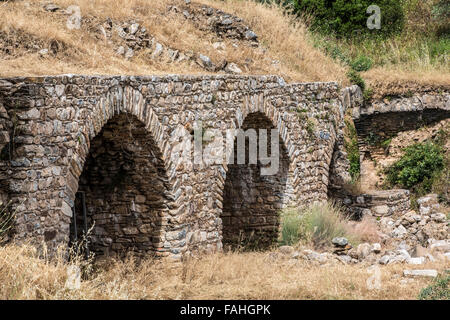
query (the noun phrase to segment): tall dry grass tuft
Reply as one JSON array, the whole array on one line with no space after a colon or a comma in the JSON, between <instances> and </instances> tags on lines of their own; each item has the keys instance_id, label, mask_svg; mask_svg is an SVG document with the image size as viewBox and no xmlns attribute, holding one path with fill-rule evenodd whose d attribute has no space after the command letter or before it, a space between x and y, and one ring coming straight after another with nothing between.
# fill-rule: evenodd
<instances>
[{"instance_id":1,"label":"tall dry grass tuft","mask_svg":"<svg viewBox=\"0 0 450 320\"><path fill-rule=\"evenodd\" d=\"M349 227L349 221L341 212L340 208L336 205L330 202L319 202L307 207L299 209L295 209L289 208L281 212L281 244L294 245L298 243L305 245L311 245L317 248L326 247L331 245L331 240L335 237L346 237L352 244L356 244L360 242L359 234Z\"/></svg>"},{"instance_id":2,"label":"tall dry grass tuft","mask_svg":"<svg viewBox=\"0 0 450 320\"><path fill-rule=\"evenodd\" d=\"M347 223L347 228L349 233L353 234L362 242L366 242L371 243L380 242L381 240L379 229L378 225L374 217L365 216L359 221L351 221Z\"/></svg>"}]
</instances>

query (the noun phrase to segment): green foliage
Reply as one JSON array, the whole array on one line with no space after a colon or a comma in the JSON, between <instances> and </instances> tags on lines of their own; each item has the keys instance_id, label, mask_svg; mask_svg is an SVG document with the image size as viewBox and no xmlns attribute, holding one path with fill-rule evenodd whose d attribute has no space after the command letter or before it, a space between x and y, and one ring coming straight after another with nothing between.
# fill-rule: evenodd
<instances>
[{"instance_id":1,"label":"green foliage","mask_svg":"<svg viewBox=\"0 0 450 320\"><path fill-rule=\"evenodd\" d=\"M347 74L347 76L352 84L358 85L361 89L363 91L365 91L366 87L365 81L364 80L360 75L359 73L353 70L350 70Z\"/></svg>"},{"instance_id":2,"label":"green foliage","mask_svg":"<svg viewBox=\"0 0 450 320\"><path fill-rule=\"evenodd\" d=\"M373 63L372 59L364 55L359 55L358 57L351 62L351 64L350 64L352 69L358 72L361 72L369 70L372 67Z\"/></svg>"},{"instance_id":3,"label":"green foliage","mask_svg":"<svg viewBox=\"0 0 450 320\"><path fill-rule=\"evenodd\" d=\"M450 290L449 286L450 282L450 274L448 271L446 275L442 275L436 278L431 285L421 290L421 291L418 297L419 300L450 300Z\"/></svg>"},{"instance_id":4,"label":"green foliage","mask_svg":"<svg viewBox=\"0 0 450 320\"><path fill-rule=\"evenodd\" d=\"M431 11L432 19L436 27L436 35L439 37L444 37L448 39L450 32L450 2L447 0L441 0L434 4Z\"/></svg>"},{"instance_id":5,"label":"green foliage","mask_svg":"<svg viewBox=\"0 0 450 320\"><path fill-rule=\"evenodd\" d=\"M450 206L450 186L449 188L450 180L450 156L446 154L444 161L444 169L436 174L433 179L432 186L432 192L437 194L440 202L442 202L449 206Z\"/></svg>"},{"instance_id":6,"label":"green foliage","mask_svg":"<svg viewBox=\"0 0 450 320\"><path fill-rule=\"evenodd\" d=\"M365 88L367 89L363 91L363 95L364 101L369 102L372 100L373 94L373 89L371 88Z\"/></svg>"},{"instance_id":7,"label":"green foliage","mask_svg":"<svg viewBox=\"0 0 450 320\"><path fill-rule=\"evenodd\" d=\"M419 187L427 192L431 190L433 180L442 170L444 166L444 158L442 149L437 145L431 142L426 142L428 143L415 144L405 149L405 153L403 157L387 169L387 176L388 182L392 185L398 185L410 189L416 189Z\"/></svg>"},{"instance_id":8,"label":"green foliage","mask_svg":"<svg viewBox=\"0 0 450 320\"><path fill-rule=\"evenodd\" d=\"M359 178L360 172L360 156L359 152L358 139L356 129L354 125L348 121L344 121L349 132L349 141L345 141L345 146L348 157L350 164L350 174L354 182Z\"/></svg>"},{"instance_id":9,"label":"green foliage","mask_svg":"<svg viewBox=\"0 0 450 320\"><path fill-rule=\"evenodd\" d=\"M293 209L284 210L281 214L281 237L280 244L285 245L294 245L299 242L307 244L311 244L317 247L328 245L334 237L346 237L352 243L356 245L359 241L358 237L352 234L347 226L347 221L342 215L338 207L330 203L317 203L301 210Z\"/></svg>"},{"instance_id":10,"label":"green foliage","mask_svg":"<svg viewBox=\"0 0 450 320\"><path fill-rule=\"evenodd\" d=\"M363 34L376 34L386 36L402 31L404 23L404 13L401 3L397 0L378 0L375 4L379 6L381 10L381 29L376 29L370 30L367 26L367 21L371 14L366 13L368 7L374 3L370 0L355 0L351 1L345 0L293 0L295 10L299 14L310 14L314 17L313 28L324 33L334 33L338 36L348 38Z\"/></svg>"},{"instance_id":11,"label":"green foliage","mask_svg":"<svg viewBox=\"0 0 450 320\"><path fill-rule=\"evenodd\" d=\"M310 119L308 119L306 125L306 130L311 138L314 137L315 125L314 121Z\"/></svg>"},{"instance_id":12,"label":"green foliage","mask_svg":"<svg viewBox=\"0 0 450 320\"><path fill-rule=\"evenodd\" d=\"M385 140L382 142L381 143L381 147L386 150L388 148L392 141L392 138L388 138L390 139Z\"/></svg>"},{"instance_id":13,"label":"green foliage","mask_svg":"<svg viewBox=\"0 0 450 320\"><path fill-rule=\"evenodd\" d=\"M290 208L282 211L281 214L281 225L282 223L280 245L293 245L299 242L300 238L299 233L300 226L302 222L302 220L297 209Z\"/></svg>"}]
</instances>

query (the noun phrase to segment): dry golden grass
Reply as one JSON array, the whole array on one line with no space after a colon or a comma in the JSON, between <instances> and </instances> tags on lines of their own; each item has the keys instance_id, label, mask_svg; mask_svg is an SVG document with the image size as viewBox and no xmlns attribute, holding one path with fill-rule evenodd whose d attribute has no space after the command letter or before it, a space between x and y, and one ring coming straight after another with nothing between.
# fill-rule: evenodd
<instances>
[{"instance_id":1,"label":"dry golden grass","mask_svg":"<svg viewBox=\"0 0 450 320\"><path fill-rule=\"evenodd\" d=\"M441 90L446 91L450 90L450 73L446 70L426 70L406 71L391 66L390 68L378 68L372 69L362 74L368 85L374 90L374 94L373 98L380 98L386 95L398 95L424 91L431 91L437 92Z\"/></svg>"},{"instance_id":2,"label":"dry golden grass","mask_svg":"<svg viewBox=\"0 0 450 320\"><path fill-rule=\"evenodd\" d=\"M368 216L364 216L359 222L353 221L349 221L348 224L349 232L356 235L356 236L361 242L365 242L374 243L382 241L379 234L379 228L376 221L374 217Z\"/></svg>"},{"instance_id":3,"label":"dry golden grass","mask_svg":"<svg viewBox=\"0 0 450 320\"><path fill-rule=\"evenodd\" d=\"M81 282L81 287L77 290L69 290L65 286L69 264L60 258L52 261L38 257L35 249L29 246L8 246L0 247L0 299L416 299L421 289L431 283L429 279L414 279L406 284L401 284L403 270L418 268L417 266L394 265L381 267L381 290L369 290L366 283L371 275L366 266L337 264L318 267L299 260L271 259L271 253L245 253L215 254L182 263L169 263L164 261L146 260L137 265L133 260L121 261L109 261L96 266ZM433 268L442 273L445 269L445 263L437 262L419 266L421 268Z\"/></svg>"},{"instance_id":4,"label":"dry golden grass","mask_svg":"<svg viewBox=\"0 0 450 320\"><path fill-rule=\"evenodd\" d=\"M184 18L182 14L168 13L167 9L168 5L185 3L178 0L134 0L117 2L104 0L56 0L52 2L65 9L71 5L79 5L83 19L81 30L70 30L66 28L67 15L60 12L50 13L43 10L44 1L18 1L2 3L0 7L0 30L10 35L12 30L18 30L25 35L31 35L36 41L49 47L56 42L64 49L43 59L37 52L23 49L19 55L14 57L0 57L3 61L0 71L0 76L50 75L64 73L89 74L132 74L136 75L170 73L198 74L206 72L193 63L170 64L151 59L145 50L141 51L129 61L114 54L115 47L104 40L96 38L96 25L104 21L108 17L118 21L127 21L133 19L141 23L163 45L183 51L191 51L208 55L214 61L219 62L225 60L243 66L246 59L254 61L242 69L248 74L279 74L285 77L287 81L337 81L347 84L344 69L313 47L308 40L307 30L304 25L283 14L281 9L274 7L270 8L254 2L233 0L223 1L203 0L198 2L232 13L240 17L258 34L261 45L267 50L265 54L259 49L240 43L238 48L233 48L231 40L224 40L227 49L219 52L212 47L213 43L220 40L215 34L201 31L191 21ZM27 37L12 39L18 44ZM272 64L273 60L279 60L280 64Z\"/></svg>"}]
</instances>

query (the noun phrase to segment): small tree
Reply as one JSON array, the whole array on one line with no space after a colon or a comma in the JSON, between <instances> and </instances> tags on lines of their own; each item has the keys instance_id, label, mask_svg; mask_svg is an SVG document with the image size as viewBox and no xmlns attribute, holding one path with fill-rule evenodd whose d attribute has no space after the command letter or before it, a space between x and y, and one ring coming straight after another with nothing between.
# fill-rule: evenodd
<instances>
[{"instance_id":1,"label":"small tree","mask_svg":"<svg viewBox=\"0 0 450 320\"><path fill-rule=\"evenodd\" d=\"M293 0L296 12L299 14L310 14L314 19L313 27L323 32L328 33L332 32L341 37L350 37L362 34L375 34L387 36L401 31L404 24L404 15L403 8L400 1L396 0L379 0L374 3L372 0ZM379 30L375 29L371 30L367 27L367 21L370 16L367 12L367 9L374 4L380 8L381 14L381 22Z\"/></svg>"}]
</instances>

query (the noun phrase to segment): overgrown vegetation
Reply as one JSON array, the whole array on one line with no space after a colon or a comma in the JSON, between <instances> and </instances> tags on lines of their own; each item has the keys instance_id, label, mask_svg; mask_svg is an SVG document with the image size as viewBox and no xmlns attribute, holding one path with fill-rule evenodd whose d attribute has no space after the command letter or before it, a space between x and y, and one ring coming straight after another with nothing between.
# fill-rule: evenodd
<instances>
[{"instance_id":1,"label":"overgrown vegetation","mask_svg":"<svg viewBox=\"0 0 450 320\"><path fill-rule=\"evenodd\" d=\"M355 244L359 242L359 237L355 234L351 232L348 224L348 220L343 216L339 208L335 205L331 203L317 203L306 208L298 209L292 209L283 210L281 214L281 236L280 243L286 245L293 245L300 243L317 247L322 247L330 245L331 241L334 237L346 237L351 243Z\"/></svg>"},{"instance_id":2,"label":"overgrown vegetation","mask_svg":"<svg viewBox=\"0 0 450 320\"><path fill-rule=\"evenodd\" d=\"M355 181L359 178L360 174L360 158L357 133L354 124L348 120L345 120L347 131L348 129L348 138L345 142L345 146L349 161L350 165L349 172L351 176L353 181Z\"/></svg>"},{"instance_id":3,"label":"overgrown vegetation","mask_svg":"<svg viewBox=\"0 0 450 320\"><path fill-rule=\"evenodd\" d=\"M426 288L422 289L418 297L419 300L450 300L450 271L447 271L446 274L438 276L433 282L433 283Z\"/></svg>"},{"instance_id":4,"label":"overgrown vegetation","mask_svg":"<svg viewBox=\"0 0 450 320\"><path fill-rule=\"evenodd\" d=\"M419 192L423 189L423 192L427 192L431 191L433 181L441 172L444 167L444 157L442 148L432 142L415 144L406 148L405 153L400 160L395 163L386 170L388 182L392 185L396 185Z\"/></svg>"},{"instance_id":5,"label":"overgrown vegetation","mask_svg":"<svg viewBox=\"0 0 450 320\"><path fill-rule=\"evenodd\" d=\"M376 2L382 13L380 27L372 30L367 27L367 22L369 15L366 10L374 3L370 0L355 0L350 2L343 0L333 0L329 1L319 0L293 0L295 10L299 15L310 14L313 18L312 28L324 33L334 33L338 36L347 38L352 37L359 36L364 34L388 36L392 34L400 32L403 28L404 22L404 14L402 4L397 0L380 0Z\"/></svg>"},{"instance_id":6,"label":"overgrown vegetation","mask_svg":"<svg viewBox=\"0 0 450 320\"><path fill-rule=\"evenodd\" d=\"M404 264L391 264L383 267L383 290L370 290L366 283L369 276L367 266L359 264L342 265L338 263L321 267L299 259L295 264L289 259L272 259L273 252L261 252L214 254L188 259L178 263L169 263L163 259L146 258L137 263L136 259L129 258L122 261L111 259L96 262L93 268L81 276L80 288L67 286L69 270L75 266L82 270L81 260L66 261L63 249L52 260L39 254L34 247L26 245L18 246L12 245L0 246L0 300L23 299L69 299L73 300L94 299L118 299L122 300L163 299L259 299L263 300L288 299L417 299L418 294L428 283L428 279L418 279L406 286L401 285L402 278L393 276L403 271ZM449 265L444 262L435 262L426 266L442 272Z\"/></svg>"},{"instance_id":7,"label":"overgrown vegetation","mask_svg":"<svg viewBox=\"0 0 450 320\"><path fill-rule=\"evenodd\" d=\"M366 27L363 32L358 32L357 26L350 34L334 33L332 29L327 32L313 32L312 36L315 46L343 65L350 69L348 76L351 82L367 88L387 82L395 82L396 80L429 83L442 85L448 82L449 69L448 56L450 45L449 29L450 23L448 6L448 1L430 0L404 0L395 2L404 13L404 27L386 36L376 30L370 30ZM330 1L334 3L344 3L350 7L355 5L361 1ZM298 1L306 4L317 3L324 5L325 1ZM365 98L370 99L371 93L365 91ZM364 23L370 15L366 13ZM386 12L382 11L382 16ZM325 22L324 26L328 28ZM332 8L333 4L328 7Z\"/></svg>"}]
</instances>

